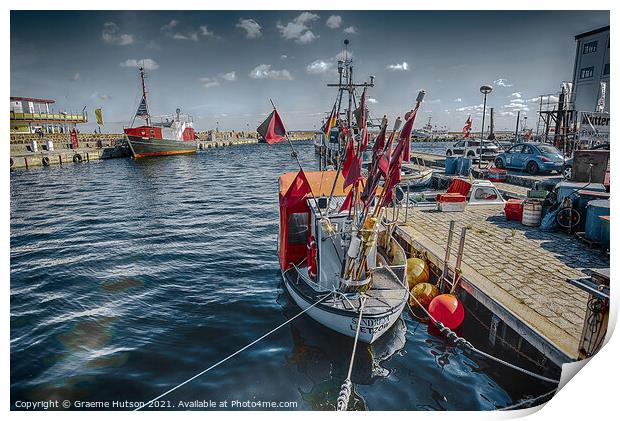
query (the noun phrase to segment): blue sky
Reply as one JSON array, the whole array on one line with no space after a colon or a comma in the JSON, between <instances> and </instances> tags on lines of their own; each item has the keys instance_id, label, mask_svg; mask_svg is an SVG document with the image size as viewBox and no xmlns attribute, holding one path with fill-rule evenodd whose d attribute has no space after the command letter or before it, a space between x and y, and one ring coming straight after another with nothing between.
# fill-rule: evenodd
<instances>
[{"instance_id":1,"label":"blue sky","mask_svg":"<svg viewBox=\"0 0 620 421\"><path fill-rule=\"evenodd\" d=\"M386 114L392 119L410 109L419 89L428 91L416 128L422 126L431 114L434 123L458 131L471 113L475 130L479 128L481 103L480 84L493 84L487 105L496 109L496 128L512 130L517 109L529 117L528 125L535 125L538 95L557 92L562 81L571 79L575 48L574 35L609 24L609 13L597 11L486 11L482 12L418 11L245 11L83 12L57 11L41 12L12 12L11 17L11 95L56 99L55 109L80 111L85 105L93 120L95 107L103 107L106 131L117 131L130 121L140 98L136 64L144 59L149 74L148 83L153 114L171 113L178 107L194 116L198 130L213 129L218 121L220 129L254 129L270 109L269 97L275 101L289 130L314 128L332 105L337 91L324 85L337 80L335 61L345 38L350 39L357 81L375 74L377 86L370 91L371 108L375 116ZM92 129L92 121L84 130Z\"/></svg>"}]
</instances>

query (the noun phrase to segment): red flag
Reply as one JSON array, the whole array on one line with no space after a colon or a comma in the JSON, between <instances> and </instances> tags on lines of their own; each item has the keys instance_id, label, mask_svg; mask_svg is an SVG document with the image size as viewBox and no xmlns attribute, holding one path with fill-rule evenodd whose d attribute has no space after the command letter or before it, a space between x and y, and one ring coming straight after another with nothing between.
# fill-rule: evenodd
<instances>
[{"instance_id":1,"label":"red flag","mask_svg":"<svg viewBox=\"0 0 620 421\"><path fill-rule=\"evenodd\" d=\"M285 140L286 134L286 130L280 117L276 109L274 109L264 122L257 128L257 132L263 137L268 144L272 144L280 142Z\"/></svg>"},{"instance_id":2,"label":"red flag","mask_svg":"<svg viewBox=\"0 0 620 421\"><path fill-rule=\"evenodd\" d=\"M362 158L361 153L359 156L355 155L351 163L348 173L345 177L343 185L344 189L345 188L361 179L361 172Z\"/></svg>"},{"instance_id":3,"label":"red flag","mask_svg":"<svg viewBox=\"0 0 620 421\"><path fill-rule=\"evenodd\" d=\"M463 128L463 133L465 138L469 138L472 126L471 115L469 115L464 127Z\"/></svg>"},{"instance_id":4,"label":"red flag","mask_svg":"<svg viewBox=\"0 0 620 421\"><path fill-rule=\"evenodd\" d=\"M311 188L303 170L300 170L287 191L283 198L283 203L288 207L293 206L305 198L307 194L311 192Z\"/></svg>"},{"instance_id":5,"label":"red flag","mask_svg":"<svg viewBox=\"0 0 620 421\"><path fill-rule=\"evenodd\" d=\"M340 209L340 212L347 210L349 210L353 204L353 200L354 188L351 188L351 189L347 195L344 202ZM363 180L361 177L357 179L356 183L363 184ZM360 203L359 196L356 199L355 204L359 204Z\"/></svg>"},{"instance_id":6,"label":"red flag","mask_svg":"<svg viewBox=\"0 0 620 421\"><path fill-rule=\"evenodd\" d=\"M410 149L411 147L411 135L414 123L417 113L419 106L419 102L414 109L409 114L405 116L407 120L404 125L401 131L400 136L400 141L404 141L403 154L403 159L406 161L410 161L411 157Z\"/></svg>"},{"instance_id":7,"label":"red flag","mask_svg":"<svg viewBox=\"0 0 620 421\"><path fill-rule=\"evenodd\" d=\"M394 188L401 180L401 169L403 160L410 157L411 133L419 105L419 102L414 109L406 115L407 119L401 131L398 143L392 153L386 177L386 182L384 186L385 192L382 205L387 206L392 200ZM385 162L379 162L383 172L385 166Z\"/></svg>"},{"instance_id":8,"label":"red flag","mask_svg":"<svg viewBox=\"0 0 620 421\"><path fill-rule=\"evenodd\" d=\"M348 139L346 146L345 155L345 159L343 163L343 167L342 172L346 179L348 175L355 158L355 148L352 139Z\"/></svg>"}]
</instances>

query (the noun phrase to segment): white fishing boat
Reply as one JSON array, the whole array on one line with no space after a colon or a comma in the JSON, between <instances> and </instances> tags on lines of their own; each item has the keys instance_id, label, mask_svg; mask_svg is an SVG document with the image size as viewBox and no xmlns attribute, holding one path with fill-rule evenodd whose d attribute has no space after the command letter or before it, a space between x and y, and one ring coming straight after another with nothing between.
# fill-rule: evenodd
<instances>
[{"instance_id":1,"label":"white fishing boat","mask_svg":"<svg viewBox=\"0 0 620 421\"><path fill-rule=\"evenodd\" d=\"M351 187L343 188L344 178L340 175L336 180L336 170L304 173L313 191L297 202L291 202L286 196L296 182L298 173L285 173L279 179L280 203L280 225L278 247L284 285L296 304L304 310L314 305L307 313L310 317L330 329L351 337L355 336L363 300L364 304L359 333L359 340L371 344L393 325L403 310L408 297L408 289L406 281L406 256L400 245L392 238L390 229L380 220L381 216L366 219L365 226L356 228L349 211L339 211ZM335 185L331 202L327 199ZM354 273L362 274L355 278Z\"/></svg>"},{"instance_id":2,"label":"white fishing boat","mask_svg":"<svg viewBox=\"0 0 620 421\"><path fill-rule=\"evenodd\" d=\"M431 181L433 174L433 170L428 168L419 168L411 163L403 163L401 171L402 172L400 187L406 187L410 189L425 187L429 185Z\"/></svg>"}]
</instances>

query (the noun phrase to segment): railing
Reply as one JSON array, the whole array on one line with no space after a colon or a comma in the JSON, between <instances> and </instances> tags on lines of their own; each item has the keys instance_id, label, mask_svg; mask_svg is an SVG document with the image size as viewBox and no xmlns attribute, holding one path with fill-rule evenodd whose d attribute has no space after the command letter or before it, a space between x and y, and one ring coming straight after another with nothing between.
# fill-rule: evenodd
<instances>
[{"instance_id":1,"label":"railing","mask_svg":"<svg viewBox=\"0 0 620 421\"><path fill-rule=\"evenodd\" d=\"M10 110L10 120L31 121L54 121L77 122L86 122L89 120L85 114L73 114L51 113L17 113Z\"/></svg>"}]
</instances>

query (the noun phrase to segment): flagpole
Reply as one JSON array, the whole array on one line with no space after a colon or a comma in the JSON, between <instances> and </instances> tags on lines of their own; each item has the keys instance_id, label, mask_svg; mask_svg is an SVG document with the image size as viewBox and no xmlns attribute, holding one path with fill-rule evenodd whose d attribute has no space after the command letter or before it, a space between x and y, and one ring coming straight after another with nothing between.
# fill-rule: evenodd
<instances>
[{"instance_id":1,"label":"flagpole","mask_svg":"<svg viewBox=\"0 0 620 421\"><path fill-rule=\"evenodd\" d=\"M287 140L292 152L291 153L292 156L296 161L300 169L300 171L304 172L302 165L298 157L298 154L293 145L291 140L288 135L288 132L285 127L285 137ZM319 212L321 218L322 220L323 216L321 209L318 204L318 201L315 196L310 185L310 193L312 197ZM270 98L270 102L275 112L278 112L274 103ZM304 175L305 178L305 172Z\"/></svg>"}]
</instances>

